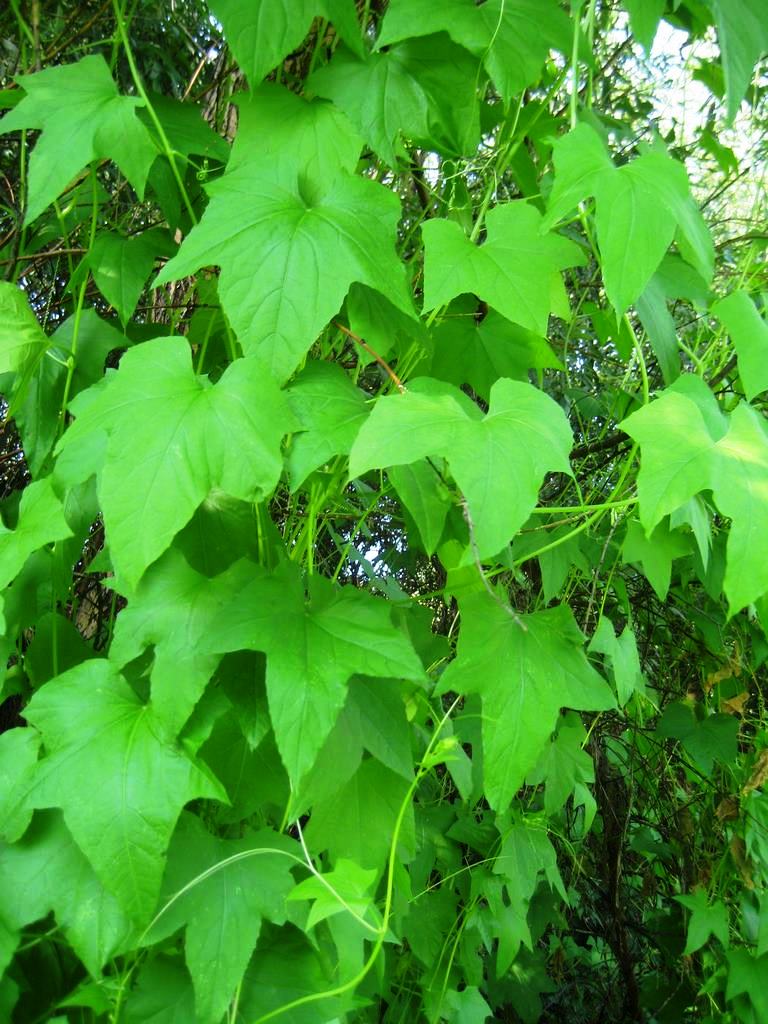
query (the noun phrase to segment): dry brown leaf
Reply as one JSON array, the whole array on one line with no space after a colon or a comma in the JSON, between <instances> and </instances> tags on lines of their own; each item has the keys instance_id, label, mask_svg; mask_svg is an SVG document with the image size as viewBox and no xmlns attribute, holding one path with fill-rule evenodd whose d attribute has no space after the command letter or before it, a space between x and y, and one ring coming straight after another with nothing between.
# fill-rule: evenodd
<instances>
[{"instance_id":1,"label":"dry brown leaf","mask_svg":"<svg viewBox=\"0 0 768 1024\"><path fill-rule=\"evenodd\" d=\"M746 853L746 846L744 840L739 836L734 835L731 840L730 845L730 851L735 864L739 871L745 886L749 889L754 889L754 881L752 875L752 865Z\"/></svg>"},{"instance_id":2,"label":"dry brown leaf","mask_svg":"<svg viewBox=\"0 0 768 1024\"><path fill-rule=\"evenodd\" d=\"M748 702L750 695L748 691L745 691L721 703L721 710L727 713L735 715L742 715L744 706Z\"/></svg>"},{"instance_id":3,"label":"dry brown leaf","mask_svg":"<svg viewBox=\"0 0 768 1024\"><path fill-rule=\"evenodd\" d=\"M739 813L739 802L737 797L731 796L725 796L719 803L715 811L715 815L720 822L724 822L738 819Z\"/></svg>"},{"instance_id":4,"label":"dry brown leaf","mask_svg":"<svg viewBox=\"0 0 768 1024\"><path fill-rule=\"evenodd\" d=\"M746 794L762 786L768 779L768 748L762 750L757 759L753 768L752 773L742 789L742 794Z\"/></svg>"}]
</instances>

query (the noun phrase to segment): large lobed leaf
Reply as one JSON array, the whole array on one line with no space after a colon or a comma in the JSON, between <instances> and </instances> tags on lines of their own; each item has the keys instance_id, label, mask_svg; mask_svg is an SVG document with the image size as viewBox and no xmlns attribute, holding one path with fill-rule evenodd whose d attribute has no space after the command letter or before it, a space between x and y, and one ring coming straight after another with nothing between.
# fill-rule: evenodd
<instances>
[{"instance_id":1,"label":"large lobed leaf","mask_svg":"<svg viewBox=\"0 0 768 1024\"><path fill-rule=\"evenodd\" d=\"M24 712L29 723L41 732L46 755L27 784L26 805L39 808L60 807L72 836L90 862L103 886L116 897L124 911L139 924L146 923L152 912L161 884L166 849L182 806L196 797L227 799L221 787L166 738L151 706L145 705L108 661L92 660L80 664L46 684L34 697Z\"/></svg>"},{"instance_id":2,"label":"large lobed leaf","mask_svg":"<svg viewBox=\"0 0 768 1024\"><path fill-rule=\"evenodd\" d=\"M113 564L132 588L148 566L163 552L212 489L219 489L234 497L254 501L272 492L282 471L281 439L293 422L283 395L258 361L240 359L230 365L216 385L194 374L188 342L179 337L151 340L126 353L117 372L100 385L79 396L71 407L77 418L61 440L56 475L70 483L98 474L99 493Z\"/></svg>"},{"instance_id":3,"label":"large lobed leaf","mask_svg":"<svg viewBox=\"0 0 768 1024\"><path fill-rule=\"evenodd\" d=\"M342 174L319 199L311 199L304 194L298 173L289 188L246 166L229 173L208 188L212 198L201 221L183 243L178 254L164 266L155 284L178 279L214 263L221 267L219 295L246 353L256 353L279 381L290 376L323 327L338 310L352 282L356 281L380 290L405 311L412 309L404 274L393 248L399 211L397 196L374 182Z\"/></svg>"},{"instance_id":4,"label":"large lobed leaf","mask_svg":"<svg viewBox=\"0 0 768 1024\"><path fill-rule=\"evenodd\" d=\"M483 767L486 797L494 810L504 811L533 767L555 726L562 706L580 710L605 710L614 706L614 699L605 680L590 666L583 649L583 638L569 608L562 606L517 618L501 603L485 592L466 597L461 601L462 624L456 658L441 677L438 692L479 693L482 698Z\"/></svg>"},{"instance_id":5,"label":"large lobed leaf","mask_svg":"<svg viewBox=\"0 0 768 1024\"><path fill-rule=\"evenodd\" d=\"M566 52L570 44L571 30L567 17L555 0L488 0L480 5L473 0L443 0L439 4L428 0L392 0L383 21L378 45L383 46L416 36L422 36L443 31L449 34L454 41L481 59L506 103L517 93L538 81L551 47Z\"/></svg>"},{"instance_id":6,"label":"large lobed leaf","mask_svg":"<svg viewBox=\"0 0 768 1024\"><path fill-rule=\"evenodd\" d=\"M640 444L642 460L638 480L640 521L648 534L660 521L702 491L711 490L719 510L732 520L727 543L727 560L723 587L732 615L768 591L768 561L760 555L768 547L768 432L760 415L745 403L738 405L728 420L722 416L712 393L698 378L682 377L655 401L627 418L621 426Z\"/></svg>"},{"instance_id":7,"label":"large lobed leaf","mask_svg":"<svg viewBox=\"0 0 768 1024\"><path fill-rule=\"evenodd\" d=\"M606 292L617 313L622 314L641 295L677 234L686 259L708 280L712 277L714 251L709 232L691 195L685 168L661 149L649 150L621 167L614 167L598 134L589 124L581 123L555 143L553 154L555 178L543 227L550 227L589 196L595 196L597 237L601 256Z\"/></svg>"},{"instance_id":8,"label":"large lobed leaf","mask_svg":"<svg viewBox=\"0 0 768 1024\"><path fill-rule=\"evenodd\" d=\"M491 389L489 412L485 417L457 388L427 379L412 384L405 394L381 398L361 429L350 453L350 476L358 476L372 468L407 465L428 457L444 457L456 482L467 501L473 529L473 541L481 558L497 554L520 528L536 504L539 488L547 471L570 472L568 457L573 437L563 412L552 399L527 383L499 379Z\"/></svg>"},{"instance_id":9,"label":"large lobed leaf","mask_svg":"<svg viewBox=\"0 0 768 1024\"><path fill-rule=\"evenodd\" d=\"M231 590L231 601L222 607L201 647L220 653L246 649L264 651L267 655L266 685L271 720L280 754L294 790L312 766L345 701L348 681L353 674L422 680L424 669L406 634L393 626L389 604L352 587L338 588L322 577L310 576L306 596L299 572L288 562L270 574L255 566L250 580L239 590Z\"/></svg>"},{"instance_id":10,"label":"large lobed leaf","mask_svg":"<svg viewBox=\"0 0 768 1024\"><path fill-rule=\"evenodd\" d=\"M119 95L104 57L91 54L72 64L50 67L31 75L21 76L18 80L26 94L20 103L2 119L1 133L26 128L43 129L32 153L29 171L30 180L24 223L30 223L59 196L81 170L92 160L106 158L114 160L141 197L149 170L159 153L147 129L137 117L137 108L143 105L141 99Z\"/></svg>"},{"instance_id":11,"label":"large lobed leaf","mask_svg":"<svg viewBox=\"0 0 768 1024\"><path fill-rule=\"evenodd\" d=\"M471 292L485 300L507 319L544 337L547 333L549 313L553 307L553 293L563 290L558 271L583 263L583 256L575 243L555 235L542 233L542 217L533 206L523 201L514 201L493 208L486 217L487 239L482 246L473 245L455 221L434 219L427 221L422 228L425 246L425 278L424 301L425 311L447 303L462 293Z\"/></svg>"}]
</instances>

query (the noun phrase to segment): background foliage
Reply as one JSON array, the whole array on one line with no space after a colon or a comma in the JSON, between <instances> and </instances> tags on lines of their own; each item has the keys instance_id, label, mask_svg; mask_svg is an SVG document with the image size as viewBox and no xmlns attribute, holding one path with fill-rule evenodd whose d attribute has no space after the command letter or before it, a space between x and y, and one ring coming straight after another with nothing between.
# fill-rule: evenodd
<instances>
[{"instance_id":1,"label":"background foliage","mask_svg":"<svg viewBox=\"0 0 768 1024\"><path fill-rule=\"evenodd\" d=\"M2 439L0 809L0 1019L16 1022L303 1022L768 1021L768 737L765 662L768 651L768 329L765 322L766 15L763 0L389 0L126 0L13 0L1 16L0 389L5 397Z\"/></svg>"}]
</instances>

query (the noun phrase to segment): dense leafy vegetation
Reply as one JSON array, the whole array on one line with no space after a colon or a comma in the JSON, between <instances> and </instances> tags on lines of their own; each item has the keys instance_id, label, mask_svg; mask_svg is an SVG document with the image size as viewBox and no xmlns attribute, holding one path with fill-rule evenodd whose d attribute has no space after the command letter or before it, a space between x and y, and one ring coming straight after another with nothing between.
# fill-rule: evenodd
<instances>
[{"instance_id":1,"label":"dense leafy vegetation","mask_svg":"<svg viewBox=\"0 0 768 1024\"><path fill-rule=\"evenodd\" d=\"M171 1024L547 1021L768 1022L768 348L764 174L768 33L764 0L229 0L12 0L1 18L0 390L5 395L0 546L0 1019L20 1024L47 1021Z\"/></svg>"}]
</instances>

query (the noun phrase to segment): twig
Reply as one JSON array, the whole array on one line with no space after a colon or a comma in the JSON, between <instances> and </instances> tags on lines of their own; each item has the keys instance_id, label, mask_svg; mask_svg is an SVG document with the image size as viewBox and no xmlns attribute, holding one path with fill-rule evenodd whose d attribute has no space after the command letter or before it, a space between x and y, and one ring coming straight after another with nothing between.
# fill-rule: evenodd
<instances>
[{"instance_id":1,"label":"twig","mask_svg":"<svg viewBox=\"0 0 768 1024\"><path fill-rule=\"evenodd\" d=\"M364 340L346 327L336 321L333 321L334 326L356 343L372 356L375 360L385 371L401 393L405 393L406 389L405 386L397 375L387 362Z\"/></svg>"},{"instance_id":2,"label":"twig","mask_svg":"<svg viewBox=\"0 0 768 1024\"><path fill-rule=\"evenodd\" d=\"M570 456L573 459L579 459L598 452L609 450L619 445L623 442L629 440L628 435L622 431L617 431L606 438L578 446L572 449Z\"/></svg>"},{"instance_id":3,"label":"twig","mask_svg":"<svg viewBox=\"0 0 768 1024\"><path fill-rule=\"evenodd\" d=\"M724 366L710 379L709 384L710 388L714 388L737 367L737 355L733 354L728 360Z\"/></svg>"}]
</instances>

